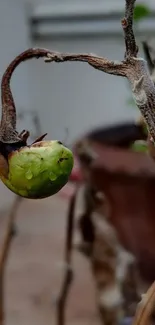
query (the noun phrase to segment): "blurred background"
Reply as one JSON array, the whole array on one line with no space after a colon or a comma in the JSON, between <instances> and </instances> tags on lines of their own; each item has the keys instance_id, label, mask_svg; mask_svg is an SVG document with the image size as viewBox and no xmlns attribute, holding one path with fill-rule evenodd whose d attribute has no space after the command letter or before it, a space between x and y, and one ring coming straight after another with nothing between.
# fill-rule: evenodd
<instances>
[{"instance_id":1,"label":"blurred background","mask_svg":"<svg viewBox=\"0 0 155 325\"><path fill-rule=\"evenodd\" d=\"M37 60L33 59L20 65L16 70L11 81L11 85L19 117L18 130L25 128L34 131L36 127L35 122L32 116L34 111L39 120L41 133L48 132L48 139L58 139L62 141L66 138L66 130L68 130L67 142L70 146L84 133L97 127L103 127L122 122L134 121L138 118L139 113L132 101L130 89L126 80L122 78L107 75L96 70L84 63L45 64L42 59ZM61 52L87 52L117 60L123 59L124 49L124 41L120 23L124 10L124 0L23 0L0 0L0 76L2 76L7 66L16 55L30 47L42 47ZM7 285L7 307L9 311L8 324L12 325L16 324L29 325L55 324L51 319L52 298L58 288L55 276L57 272L53 267L53 261L61 260L65 222L66 201L59 194L52 198L41 201L33 201L23 200L18 213L19 235L15 241L10 260L9 275ZM88 304L84 308L80 298L82 293L81 288L85 284L87 292L93 292L93 286L91 289L91 278L83 277L88 267L79 256L76 261L79 272L77 277L79 278L71 304L74 305L76 295L80 310L79 315L72 311L74 319L84 320L84 325L93 323L93 317L94 299L87 295ZM136 34L141 53L141 40L152 37L155 30L155 0L142 0L149 8L151 13L137 23ZM5 225L5 218L15 197L4 185L0 183L0 194L1 230ZM88 310L91 316L87 324L87 318ZM31 314L32 304L34 309ZM142 2L137 0L137 4Z\"/></svg>"}]
</instances>

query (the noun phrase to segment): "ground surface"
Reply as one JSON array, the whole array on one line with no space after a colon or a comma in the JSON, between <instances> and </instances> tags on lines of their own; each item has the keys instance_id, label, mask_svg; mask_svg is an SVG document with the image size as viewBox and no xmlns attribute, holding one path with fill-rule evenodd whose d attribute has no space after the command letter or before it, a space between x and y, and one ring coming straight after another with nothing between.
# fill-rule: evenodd
<instances>
[{"instance_id":1,"label":"ground surface","mask_svg":"<svg viewBox=\"0 0 155 325\"><path fill-rule=\"evenodd\" d=\"M55 308L53 305L55 295L59 292L61 281L62 270L60 265L62 260L64 238L64 234L66 218L67 200L62 198L58 195L52 198L35 202L30 200L23 200L17 214L17 224L19 232L12 245L6 276L6 325L55 325ZM66 325L93 325L98 323L95 310L94 294L93 289L93 283L87 261L78 253L74 253L75 280L70 295L67 308L67 318ZM7 212L0 217L0 228L1 240L4 233L7 217Z\"/></svg>"}]
</instances>

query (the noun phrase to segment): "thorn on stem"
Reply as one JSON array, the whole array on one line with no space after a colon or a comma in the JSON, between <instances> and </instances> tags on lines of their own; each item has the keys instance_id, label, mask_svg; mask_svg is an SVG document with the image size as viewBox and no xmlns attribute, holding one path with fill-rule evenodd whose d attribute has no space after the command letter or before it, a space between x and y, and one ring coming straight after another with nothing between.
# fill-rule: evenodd
<instances>
[{"instance_id":1,"label":"thorn on stem","mask_svg":"<svg viewBox=\"0 0 155 325\"><path fill-rule=\"evenodd\" d=\"M121 23L124 30L128 25L127 19L124 17L121 21Z\"/></svg>"}]
</instances>

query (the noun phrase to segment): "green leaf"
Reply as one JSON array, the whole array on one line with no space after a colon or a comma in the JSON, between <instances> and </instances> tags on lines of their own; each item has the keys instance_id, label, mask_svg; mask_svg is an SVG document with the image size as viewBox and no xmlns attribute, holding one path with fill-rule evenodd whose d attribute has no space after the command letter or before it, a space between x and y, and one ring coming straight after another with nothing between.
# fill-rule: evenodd
<instances>
[{"instance_id":1,"label":"green leaf","mask_svg":"<svg viewBox=\"0 0 155 325\"><path fill-rule=\"evenodd\" d=\"M134 19L136 22L141 20L142 19L143 19L149 15L150 14L150 10L147 5L142 4L138 4L135 6L134 13Z\"/></svg>"},{"instance_id":2,"label":"green leaf","mask_svg":"<svg viewBox=\"0 0 155 325\"><path fill-rule=\"evenodd\" d=\"M139 152L147 153L148 151L148 149L147 142L142 140L136 140L131 146L130 148L134 151Z\"/></svg>"}]
</instances>

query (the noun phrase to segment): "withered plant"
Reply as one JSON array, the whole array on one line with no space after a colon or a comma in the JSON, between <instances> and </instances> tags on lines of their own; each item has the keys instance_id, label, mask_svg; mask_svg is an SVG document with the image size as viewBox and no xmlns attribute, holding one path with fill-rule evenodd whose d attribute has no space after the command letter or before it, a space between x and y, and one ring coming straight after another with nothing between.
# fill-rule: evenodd
<instances>
[{"instance_id":1,"label":"withered plant","mask_svg":"<svg viewBox=\"0 0 155 325\"><path fill-rule=\"evenodd\" d=\"M134 7L136 0L125 0L125 15L121 22L123 30L125 43L125 50L124 59L121 61L112 61L103 57L91 54L79 53L62 53L51 51L47 49L29 49L20 55L11 63L2 79L2 117L0 129L0 164L1 174L5 177L7 177L9 171L8 158L9 154L26 146L29 132L24 130L20 133L17 132L16 127L16 110L12 94L10 88L10 79L13 72L19 63L25 61L34 57L38 58L43 57L46 62L55 62L60 63L68 61L74 61L85 62L94 68L109 74L124 77L129 81L134 100L140 111L148 128L149 138L149 143L151 146L151 156L154 150L155 134L155 87L148 68L147 63L144 59L138 56L138 46L137 46L133 30L133 17ZM71 282L71 254L72 234L73 224L73 220L70 213L68 220L68 236L66 240L66 245L65 258L68 272L64 284L62 292L60 296L58 308L58 324L63 325L65 320L64 315L65 298L67 294L67 290L68 286ZM141 325L149 323L149 318L154 308L155 294L155 285L153 284L144 297L138 307L134 322L134 325ZM40 142L44 137L44 135L35 141L35 143ZM5 259L2 259L1 268ZM74 197L72 203L74 203Z\"/></svg>"}]
</instances>

